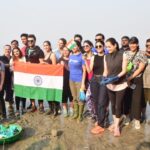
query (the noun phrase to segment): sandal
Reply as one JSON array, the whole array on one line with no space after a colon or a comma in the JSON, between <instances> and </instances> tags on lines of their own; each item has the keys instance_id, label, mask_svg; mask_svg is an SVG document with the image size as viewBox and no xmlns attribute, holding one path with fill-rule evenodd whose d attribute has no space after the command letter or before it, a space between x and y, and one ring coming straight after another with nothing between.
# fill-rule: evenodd
<instances>
[{"instance_id":1,"label":"sandal","mask_svg":"<svg viewBox=\"0 0 150 150\"><path fill-rule=\"evenodd\" d=\"M103 132L104 132L105 129L99 126L94 127L91 131L91 133L95 134L99 134Z\"/></svg>"}]
</instances>

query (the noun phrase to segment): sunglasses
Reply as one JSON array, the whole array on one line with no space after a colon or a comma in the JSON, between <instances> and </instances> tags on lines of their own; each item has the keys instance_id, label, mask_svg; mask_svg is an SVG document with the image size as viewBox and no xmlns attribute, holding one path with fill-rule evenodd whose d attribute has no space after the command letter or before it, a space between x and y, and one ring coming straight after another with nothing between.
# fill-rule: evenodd
<instances>
[{"instance_id":1,"label":"sunglasses","mask_svg":"<svg viewBox=\"0 0 150 150\"><path fill-rule=\"evenodd\" d=\"M146 48L150 47L150 44L149 46L147 43Z\"/></svg>"},{"instance_id":2,"label":"sunglasses","mask_svg":"<svg viewBox=\"0 0 150 150\"><path fill-rule=\"evenodd\" d=\"M84 45L83 48L87 48L91 46L88 45Z\"/></svg>"},{"instance_id":3,"label":"sunglasses","mask_svg":"<svg viewBox=\"0 0 150 150\"><path fill-rule=\"evenodd\" d=\"M33 43L35 41L33 40L28 40L28 43Z\"/></svg>"},{"instance_id":4,"label":"sunglasses","mask_svg":"<svg viewBox=\"0 0 150 150\"><path fill-rule=\"evenodd\" d=\"M104 46L100 45L96 45L95 48L102 48Z\"/></svg>"}]
</instances>

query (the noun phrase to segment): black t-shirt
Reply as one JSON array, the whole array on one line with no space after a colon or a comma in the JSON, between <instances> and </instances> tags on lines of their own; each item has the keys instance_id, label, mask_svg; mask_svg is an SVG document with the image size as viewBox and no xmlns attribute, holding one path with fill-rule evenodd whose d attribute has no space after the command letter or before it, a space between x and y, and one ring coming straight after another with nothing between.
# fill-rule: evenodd
<instances>
[{"instance_id":1,"label":"black t-shirt","mask_svg":"<svg viewBox=\"0 0 150 150\"><path fill-rule=\"evenodd\" d=\"M26 53L26 60L27 62L36 63L40 63L39 59L43 59L42 58L44 59L44 52L39 48L41 47L36 46L35 47L31 49L32 48L27 48Z\"/></svg>"},{"instance_id":2,"label":"black t-shirt","mask_svg":"<svg viewBox=\"0 0 150 150\"><path fill-rule=\"evenodd\" d=\"M95 75L103 75L104 67L104 56L95 55L94 57L94 61L93 72Z\"/></svg>"},{"instance_id":3,"label":"black t-shirt","mask_svg":"<svg viewBox=\"0 0 150 150\"><path fill-rule=\"evenodd\" d=\"M107 56L106 54L106 62L108 70L108 77L115 76L117 76L122 70L123 57L123 53L119 51L116 51L116 52L108 54ZM119 79L120 80L114 83L115 84L120 83L124 81L125 81L125 75L123 76Z\"/></svg>"},{"instance_id":4,"label":"black t-shirt","mask_svg":"<svg viewBox=\"0 0 150 150\"><path fill-rule=\"evenodd\" d=\"M108 71L108 76L115 76L119 74L122 70L123 55L123 53L116 51L116 52L106 55L106 60Z\"/></svg>"}]
</instances>

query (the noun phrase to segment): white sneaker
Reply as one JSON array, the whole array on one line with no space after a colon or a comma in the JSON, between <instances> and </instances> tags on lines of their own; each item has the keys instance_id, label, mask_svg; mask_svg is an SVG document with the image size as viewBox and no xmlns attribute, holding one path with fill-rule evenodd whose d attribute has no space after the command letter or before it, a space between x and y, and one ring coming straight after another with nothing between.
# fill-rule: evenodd
<instances>
[{"instance_id":1,"label":"white sneaker","mask_svg":"<svg viewBox=\"0 0 150 150\"><path fill-rule=\"evenodd\" d=\"M134 123L135 130L136 129L140 129L141 125L140 126L140 121L139 120L135 120Z\"/></svg>"},{"instance_id":2,"label":"white sneaker","mask_svg":"<svg viewBox=\"0 0 150 150\"><path fill-rule=\"evenodd\" d=\"M130 118L127 116L126 115L123 123L125 126L128 126L130 122Z\"/></svg>"},{"instance_id":3,"label":"white sneaker","mask_svg":"<svg viewBox=\"0 0 150 150\"><path fill-rule=\"evenodd\" d=\"M70 107L69 112L69 116L72 117L73 115L73 109L74 108Z\"/></svg>"}]
</instances>

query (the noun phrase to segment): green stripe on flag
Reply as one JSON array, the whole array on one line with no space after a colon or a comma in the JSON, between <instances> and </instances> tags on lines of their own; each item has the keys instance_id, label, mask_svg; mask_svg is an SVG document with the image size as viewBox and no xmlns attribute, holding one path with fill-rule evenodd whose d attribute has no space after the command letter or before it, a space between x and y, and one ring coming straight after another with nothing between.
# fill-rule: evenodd
<instances>
[{"instance_id":1,"label":"green stripe on flag","mask_svg":"<svg viewBox=\"0 0 150 150\"><path fill-rule=\"evenodd\" d=\"M56 101L61 102L62 100L62 90L58 89L52 89L46 88L34 87L26 86L18 85L14 85L14 89L15 95L16 96L24 98L35 99L41 100L52 101Z\"/></svg>"},{"instance_id":2,"label":"green stripe on flag","mask_svg":"<svg viewBox=\"0 0 150 150\"><path fill-rule=\"evenodd\" d=\"M68 49L72 50L76 45L76 43L74 42L72 43L70 43L72 44L68 46Z\"/></svg>"}]
</instances>

